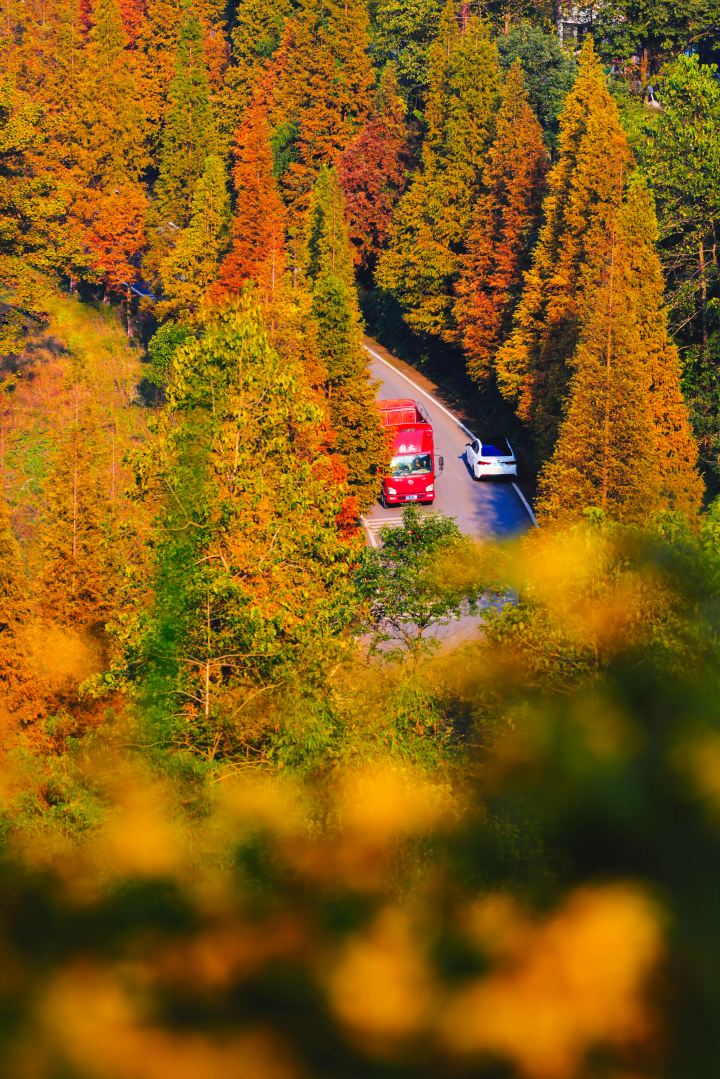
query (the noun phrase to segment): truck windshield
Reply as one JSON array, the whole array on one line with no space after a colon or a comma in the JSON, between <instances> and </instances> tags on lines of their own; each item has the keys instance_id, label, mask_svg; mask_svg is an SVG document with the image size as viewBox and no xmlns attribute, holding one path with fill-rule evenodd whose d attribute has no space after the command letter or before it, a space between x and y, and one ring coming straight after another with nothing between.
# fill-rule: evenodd
<instances>
[{"instance_id":1,"label":"truck windshield","mask_svg":"<svg viewBox=\"0 0 720 1079\"><path fill-rule=\"evenodd\" d=\"M431 474L433 470L432 454L416 454L393 457L390 468L390 475L396 477L406 476L425 475Z\"/></svg>"}]
</instances>

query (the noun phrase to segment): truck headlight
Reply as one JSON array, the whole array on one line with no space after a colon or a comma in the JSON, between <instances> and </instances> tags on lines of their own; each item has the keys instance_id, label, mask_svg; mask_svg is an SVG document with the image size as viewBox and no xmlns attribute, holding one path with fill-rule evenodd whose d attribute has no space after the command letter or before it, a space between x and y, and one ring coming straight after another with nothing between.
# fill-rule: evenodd
<instances>
[{"instance_id":1,"label":"truck headlight","mask_svg":"<svg viewBox=\"0 0 720 1079\"><path fill-rule=\"evenodd\" d=\"M432 483L427 486L426 490L429 494L429 492L434 492L434 483Z\"/></svg>"},{"instance_id":2,"label":"truck headlight","mask_svg":"<svg viewBox=\"0 0 720 1079\"><path fill-rule=\"evenodd\" d=\"M397 493L396 490L390 487L387 487L387 493L390 494L394 495Z\"/></svg>"}]
</instances>

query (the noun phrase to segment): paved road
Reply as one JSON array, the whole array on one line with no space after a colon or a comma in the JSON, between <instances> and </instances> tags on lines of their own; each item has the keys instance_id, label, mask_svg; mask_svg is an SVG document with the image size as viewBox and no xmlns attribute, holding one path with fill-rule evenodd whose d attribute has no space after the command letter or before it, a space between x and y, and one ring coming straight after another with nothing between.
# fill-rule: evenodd
<instances>
[{"instance_id":1,"label":"paved road","mask_svg":"<svg viewBox=\"0 0 720 1079\"><path fill-rule=\"evenodd\" d=\"M430 415L434 432L435 453L444 457L444 471L436 480L436 496L432 509L454 517L463 533L479 538L500 538L515 535L533 526L530 515L517 490L509 480L490 480L474 481L465 459L465 446L470 437L457 419L450 414L427 392L415 384L411 385L403 374L370 352L371 367L374 377L383 380L377 396L381 399L412 398L422 403ZM369 528L374 534L386 521L400 521L402 507L383 508L378 504L365 515Z\"/></svg>"}]
</instances>

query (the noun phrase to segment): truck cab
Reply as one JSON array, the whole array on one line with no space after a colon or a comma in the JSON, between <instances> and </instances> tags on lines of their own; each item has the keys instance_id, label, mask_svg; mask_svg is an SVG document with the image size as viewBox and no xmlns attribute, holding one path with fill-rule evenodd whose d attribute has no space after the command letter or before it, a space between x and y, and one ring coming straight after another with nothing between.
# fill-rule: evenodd
<instances>
[{"instance_id":1,"label":"truck cab","mask_svg":"<svg viewBox=\"0 0 720 1079\"><path fill-rule=\"evenodd\" d=\"M384 428L389 428L392 434L392 457L388 472L383 481L381 499L382 505L389 506L409 502L419 502L430 505L434 500L436 472L432 424L426 411L419 403L408 399L377 401ZM442 471L443 463L442 458L437 458L438 472Z\"/></svg>"}]
</instances>

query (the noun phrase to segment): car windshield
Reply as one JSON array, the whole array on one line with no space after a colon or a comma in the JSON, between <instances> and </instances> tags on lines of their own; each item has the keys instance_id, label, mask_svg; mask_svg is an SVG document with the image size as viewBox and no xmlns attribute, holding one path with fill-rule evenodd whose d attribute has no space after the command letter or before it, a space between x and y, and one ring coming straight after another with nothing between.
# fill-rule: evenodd
<instances>
[{"instance_id":1,"label":"car windshield","mask_svg":"<svg viewBox=\"0 0 720 1079\"><path fill-rule=\"evenodd\" d=\"M425 475L431 474L433 469L432 462L432 456L429 454L416 454L393 457L390 468L390 475L395 477Z\"/></svg>"},{"instance_id":2,"label":"car windshield","mask_svg":"<svg viewBox=\"0 0 720 1079\"><path fill-rule=\"evenodd\" d=\"M503 440L496 445L485 443L483 442L481 446L481 453L483 457L502 457L511 456L511 451L507 442Z\"/></svg>"}]
</instances>

